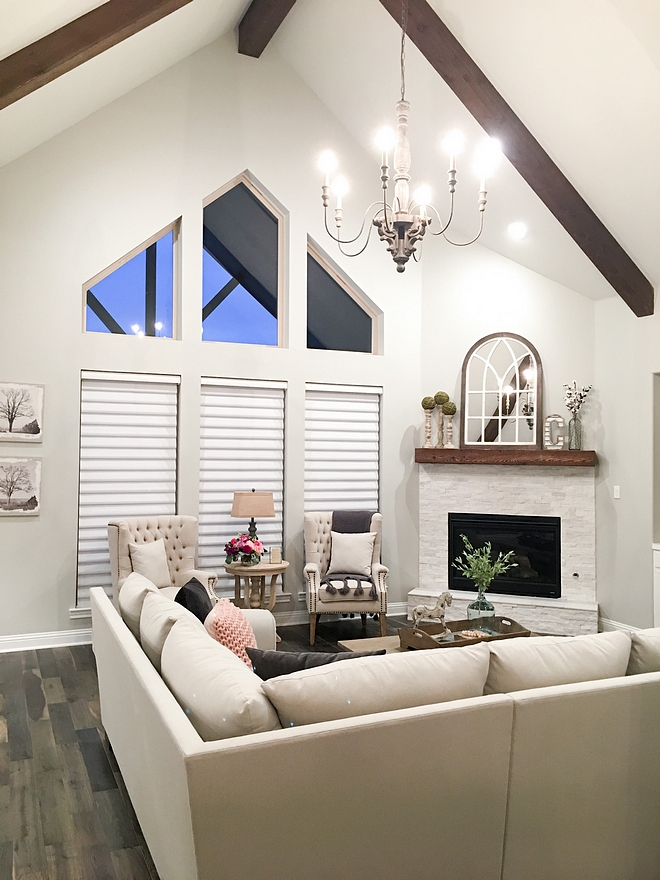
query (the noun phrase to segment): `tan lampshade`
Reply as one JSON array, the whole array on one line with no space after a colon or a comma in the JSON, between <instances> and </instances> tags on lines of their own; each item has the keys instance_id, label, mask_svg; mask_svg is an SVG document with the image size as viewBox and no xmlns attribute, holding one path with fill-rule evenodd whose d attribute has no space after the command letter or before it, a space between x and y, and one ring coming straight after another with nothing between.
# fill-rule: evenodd
<instances>
[{"instance_id":1,"label":"tan lampshade","mask_svg":"<svg viewBox=\"0 0 660 880\"><path fill-rule=\"evenodd\" d=\"M241 518L252 518L275 517L273 494L272 492L262 492L252 491L250 492L234 492L231 516Z\"/></svg>"}]
</instances>

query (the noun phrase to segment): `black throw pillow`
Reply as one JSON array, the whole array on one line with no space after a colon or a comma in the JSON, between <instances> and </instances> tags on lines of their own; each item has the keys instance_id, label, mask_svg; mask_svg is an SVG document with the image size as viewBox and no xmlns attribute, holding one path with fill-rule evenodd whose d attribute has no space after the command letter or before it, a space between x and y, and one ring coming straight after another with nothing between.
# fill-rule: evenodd
<instances>
[{"instance_id":1,"label":"black throw pillow","mask_svg":"<svg viewBox=\"0 0 660 880\"><path fill-rule=\"evenodd\" d=\"M209 595L204 587L196 578L192 578L187 584L181 587L174 598L174 601L180 604L192 613L203 623L212 609L212 603Z\"/></svg>"},{"instance_id":2,"label":"black throw pillow","mask_svg":"<svg viewBox=\"0 0 660 880\"><path fill-rule=\"evenodd\" d=\"M245 647L256 674L264 681L283 675L306 669L317 667L331 663L360 657L382 655L386 653L385 649L375 651L359 652L347 652L331 654L316 652L281 652L274 650L263 650L252 647Z\"/></svg>"}]
</instances>

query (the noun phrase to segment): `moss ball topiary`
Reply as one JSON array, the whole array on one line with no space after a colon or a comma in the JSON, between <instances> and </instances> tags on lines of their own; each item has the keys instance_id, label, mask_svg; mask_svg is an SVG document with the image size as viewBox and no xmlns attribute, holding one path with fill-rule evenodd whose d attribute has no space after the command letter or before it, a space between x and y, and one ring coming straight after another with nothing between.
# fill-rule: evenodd
<instances>
[{"instance_id":1,"label":"moss ball topiary","mask_svg":"<svg viewBox=\"0 0 660 880\"><path fill-rule=\"evenodd\" d=\"M436 404L435 398L431 396L427 396L422 399L421 404L424 410L432 410L435 408Z\"/></svg>"},{"instance_id":2,"label":"moss ball topiary","mask_svg":"<svg viewBox=\"0 0 660 880\"><path fill-rule=\"evenodd\" d=\"M452 416L456 413L457 409L455 402L448 401L442 405L442 410L443 414L448 415L452 415Z\"/></svg>"},{"instance_id":3,"label":"moss ball topiary","mask_svg":"<svg viewBox=\"0 0 660 880\"><path fill-rule=\"evenodd\" d=\"M449 401L449 396L445 391L440 391L435 394L434 398L435 402L438 406L442 406Z\"/></svg>"}]
</instances>

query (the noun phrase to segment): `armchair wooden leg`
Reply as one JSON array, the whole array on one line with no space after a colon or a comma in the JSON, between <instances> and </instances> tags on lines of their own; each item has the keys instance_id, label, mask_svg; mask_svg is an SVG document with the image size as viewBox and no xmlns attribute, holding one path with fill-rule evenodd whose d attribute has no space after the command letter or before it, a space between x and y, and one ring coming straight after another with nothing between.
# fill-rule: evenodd
<instances>
[{"instance_id":1,"label":"armchair wooden leg","mask_svg":"<svg viewBox=\"0 0 660 880\"><path fill-rule=\"evenodd\" d=\"M380 633L381 637L385 637L387 634L387 630L386 613L380 612L379 615L380 629Z\"/></svg>"},{"instance_id":2,"label":"armchair wooden leg","mask_svg":"<svg viewBox=\"0 0 660 880\"><path fill-rule=\"evenodd\" d=\"M361 617L362 625L362 629L366 631L367 614L363 613L359 616Z\"/></svg>"},{"instance_id":3,"label":"armchair wooden leg","mask_svg":"<svg viewBox=\"0 0 660 880\"><path fill-rule=\"evenodd\" d=\"M319 618L320 618L320 614L310 613L310 645L314 645L315 641L316 630L316 626Z\"/></svg>"}]
</instances>

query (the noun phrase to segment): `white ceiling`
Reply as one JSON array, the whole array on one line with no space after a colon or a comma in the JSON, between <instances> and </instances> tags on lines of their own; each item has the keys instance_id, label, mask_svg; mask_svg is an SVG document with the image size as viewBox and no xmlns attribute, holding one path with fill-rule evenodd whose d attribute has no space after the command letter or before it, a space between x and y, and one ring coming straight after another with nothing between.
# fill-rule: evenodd
<instances>
[{"instance_id":1,"label":"white ceiling","mask_svg":"<svg viewBox=\"0 0 660 880\"><path fill-rule=\"evenodd\" d=\"M455 0L429 0L438 13L541 144L654 284L660 283L660 249L656 242L660 219L660 4L655 0ZM372 152L372 135L381 125L393 122L394 105L398 97L398 28L378 0L299 0L266 51L280 53L364 147ZM0 165L9 162L232 29L240 19L250 0L197 0L0 112ZM614 294L608 285L506 160L490 185L484 245L595 299ZM479 127L413 45L407 44L407 96L411 103L411 139L414 180L430 183L440 207L446 178L446 160L437 147L443 132L460 125L473 145L483 136ZM0 56L8 55L99 4L89 0L0 0ZM467 236L474 227L477 183L466 161L459 163L458 226ZM525 220L531 233L521 242L513 242L504 231L512 220ZM374 191L378 191L378 160L374 152ZM350 196L345 211L354 210L356 221L364 206L350 206Z\"/></svg>"}]
</instances>

